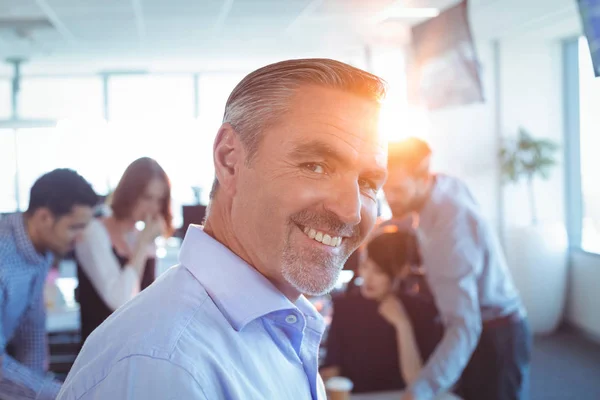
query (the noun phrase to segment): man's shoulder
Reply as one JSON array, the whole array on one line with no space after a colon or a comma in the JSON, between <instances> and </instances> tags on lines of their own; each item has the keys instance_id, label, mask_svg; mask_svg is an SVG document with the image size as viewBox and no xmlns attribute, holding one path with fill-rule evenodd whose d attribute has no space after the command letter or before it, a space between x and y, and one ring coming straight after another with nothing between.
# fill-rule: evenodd
<instances>
[{"instance_id":1,"label":"man's shoulder","mask_svg":"<svg viewBox=\"0 0 600 400\"><path fill-rule=\"evenodd\" d=\"M168 359L141 355L133 355L122 360L96 375L91 375L87 370L78 371L75 376L70 375L62 386L57 399L62 400L126 398L131 399L209 399L203 389L203 384L185 368L173 361Z\"/></svg>"},{"instance_id":2,"label":"man's shoulder","mask_svg":"<svg viewBox=\"0 0 600 400\"><path fill-rule=\"evenodd\" d=\"M155 364L167 368L180 369L198 381L204 381L204 371L197 367L222 356L216 342L220 342L233 331L210 297L206 290L184 266L176 266L167 271L155 282L115 312L89 336L66 382L76 391L88 390L96 383L105 379L126 362L131 369L135 364L128 361L137 359L156 360ZM113 379L121 379L117 375Z\"/></svg>"},{"instance_id":3,"label":"man's shoulder","mask_svg":"<svg viewBox=\"0 0 600 400\"><path fill-rule=\"evenodd\" d=\"M161 359L172 359L175 354L181 350L179 343L189 330L197 331L215 315L214 305L204 287L182 266L176 266L167 271L155 282L130 301L116 311L88 337L79 357L78 362L73 368L77 369L87 364L88 373L90 365L94 371L100 372L124 359L134 356L143 356Z\"/></svg>"},{"instance_id":4,"label":"man's shoulder","mask_svg":"<svg viewBox=\"0 0 600 400\"><path fill-rule=\"evenodd\" d=\"M440 220L453 219L451 220L462 219L476 220L479 219L479 207L465 182L458 178L447 175L440 174L436 176L436 186L430 200L435 205L436 213Z\"/></svg>"},{"instance_id":5,"label":"man's shoulder","mask_svg":"<svg viewBox=\"0 0 600 400\"><path fill-rule=\"evenodd\" d=\"M12 250L16 249L16 242L12 226L9 222L9 217L3 217L0 221L0 252L8 250Z\"/></svg>"},{"instance_id":6,"label":"man's shoulder","mask_svg":"<svg viewBox=\"0 0 600 400\"><path fill-rule=\"evenodd\" d=\"M155 282L130 301L116 311L90 336L91 342L110 342L110 338L114 337L117 341L122 342L119 337L131 337L135 340L127 340L127 344L140 350L147 342L155 350L162 347L166 351L173 346L171 342L176 339L180 331L188 327L191 320L202 316L202 311L205 301L210 298L203 286L182 266L176 266L167 271Z\"/></svg>"},{"instance_id":7,"label":"man's shoulder","mask_svg":"<svg viewBox=\"0 0 600 400\"><path fill-rule=\"evenodd\" d=\"M15 272L15 267L17 267L24 262L22 257L18 250L14 236L7 230L0 229L0 282L4 281L4 280Z\"/></svg>"}]
</instances>

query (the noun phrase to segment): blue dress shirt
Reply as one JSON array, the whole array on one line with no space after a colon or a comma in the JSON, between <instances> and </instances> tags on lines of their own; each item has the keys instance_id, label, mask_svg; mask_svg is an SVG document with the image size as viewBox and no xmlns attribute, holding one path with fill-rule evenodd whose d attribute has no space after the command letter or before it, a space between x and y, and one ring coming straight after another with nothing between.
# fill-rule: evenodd
<instances>
[{"instance_id":1,"label":"blue dress shirt","mask_svg":"<svg viewBox=\"0 0 600 400\"><path fill-rule=\"evenodd\" d=\"M263 276L199 227L190 226L180 252L180 265L170 269L148 288L114 313L88 338L59 395L60 400L124 399L232 399L325 399L324 386L318 374L317 357L320 340L325 327L322 318L309 302L302 296L294 305Z\"/></svg>"},{"instance_id":2,"label":"blue dress shirt","mask_svg":"<svg viewBox=\"0 0 600 400\"><path fill-rule=\"evenodd\" d=\"M36 251L27 233L22 214L17 213L4 217L0 221L0 399L23 400L29 399L48 400L55 398L60 388L60 383L54 380L51 375L46 375L48 349L46 331L46 313L43 292L45 280L53 259L50 253L40 254ZM14 357L6 353L6 348L10 344Z\"/></svg>"},{"instance_id":3,"label":"blue dress shirt","mask_svg":"<svg viewBox=\"0 0 600 400\"><path fill-rule=\"evenodd\" d=\"M430 399L440 392L449 390L460 377L478 343L484 322L514 313L526 314L508 269L502 249L494 231L483 217L477 203L465 184L455 178L439 174L436 178L430 197L419 213L418 236L426 277L445 327L445 332L441 342L423 368L418 378L409 389L420 399Z\"/></svg>"}]
</instances>

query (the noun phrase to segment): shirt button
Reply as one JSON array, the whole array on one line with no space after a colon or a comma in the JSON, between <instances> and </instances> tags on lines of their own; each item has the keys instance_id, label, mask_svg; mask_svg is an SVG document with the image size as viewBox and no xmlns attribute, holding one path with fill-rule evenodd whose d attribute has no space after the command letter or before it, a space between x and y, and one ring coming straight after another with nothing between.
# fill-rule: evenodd
<instances>
[{"instance_id":1,"label":"shirt button","mask_svg":"<svg viewBox=\"0 0 600 400\"><path fill-rule=\"evenodd\" d=\"M287 316L286 315L285 321L289 324L295 324L298 320L298 319L295 314L291 314Z\"/></svg>"}]
</instances>

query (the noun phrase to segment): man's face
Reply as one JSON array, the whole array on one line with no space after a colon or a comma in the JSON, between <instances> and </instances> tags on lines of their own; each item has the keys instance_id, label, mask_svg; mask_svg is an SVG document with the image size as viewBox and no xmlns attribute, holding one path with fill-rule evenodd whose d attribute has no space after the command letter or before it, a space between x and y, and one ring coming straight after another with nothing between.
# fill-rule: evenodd
<instances>
[{"instance_id":1,"label":"man's face","mask_svg":"<svg viewBox=\"0 0 600 400\"><path fill-rule=\"evenodd\" d=\"M77 205L72 208L70 213L57 218L52 215L48 210L44 210L50 214L46 218L42 219L42 226L40 230L43 236L44 243L46 248L58 256L62 256L73 250L76 242L80 239L86 226L90 221L93 215L92 207L87 206Z\"/></svg>"},{"instance_id":2,"label":"man's face","mask_svg":"<svg viewBox=\"0 0 600 400\"><path fill-rule=\"evenodd\" d=\"M421 203L426 190L427 183L426 179L415 177L405 169L401 167L393 167L388 169L388 178L385 184L384 189L386 200L395 218L402 218L408 213L416 210Z\"/></svg>"},{"instance_id":3,"label":"man's face","mask_svg":"<svg viewBox=\"0 0 600 400\"><path fill-rule=\"evenodd\" d=\"M233 230L247 253L252 264L264 275L285 291L316 295L325 293L333 287L346 260L373 228L377 212L376 195L386 178L386 144L379 139L377 128L379 108L377 103L344 92L316 87L305 87L300 89L291 101L290 110L275 126L263 131L258 152L250 164L240 165L232 207Z\"/></svg>"}]
</instances>

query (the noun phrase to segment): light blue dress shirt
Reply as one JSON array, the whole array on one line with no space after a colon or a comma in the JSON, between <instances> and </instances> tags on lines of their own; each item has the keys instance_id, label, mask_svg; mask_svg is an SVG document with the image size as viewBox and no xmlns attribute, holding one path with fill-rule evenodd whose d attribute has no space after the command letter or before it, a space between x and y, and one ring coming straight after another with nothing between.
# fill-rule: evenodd
<instances>
[{"instance_id":1,"label":"light blue dress shirt","mask_svg":"<svg viewBox=\"0 0 600 400\"><path fill-rule=\"evenodd\" d=\"M478 343L484 322L514 313L526 314L508 269L502 249L493 229L483 217L476 201L466 186L458 179L443 175L437 175L432 193L419 214L418 232L420 248L427 279L445 326L445 332L442 340L422 370L418 378L409 389L415 394L417 399L430 399L440 392L448 390L460 377Z\"/></svg>"},{"instance_id":2,"label":"light blue dress shirt","mask_svg":"<svg viewBox=\"0 0 600 400\"><path fill-rule=\"evenodd\" d=\"M241 399L326 399L324 385L318 374L317 359L319 345L325 326L320 315L303 296L294 305L264 277L220 243L195 226L190 226L180 252L180 265L170 269L153 284L110 316L87 340L58 396L60 400L151 399Z\"/></svg>"}]
</instances>

